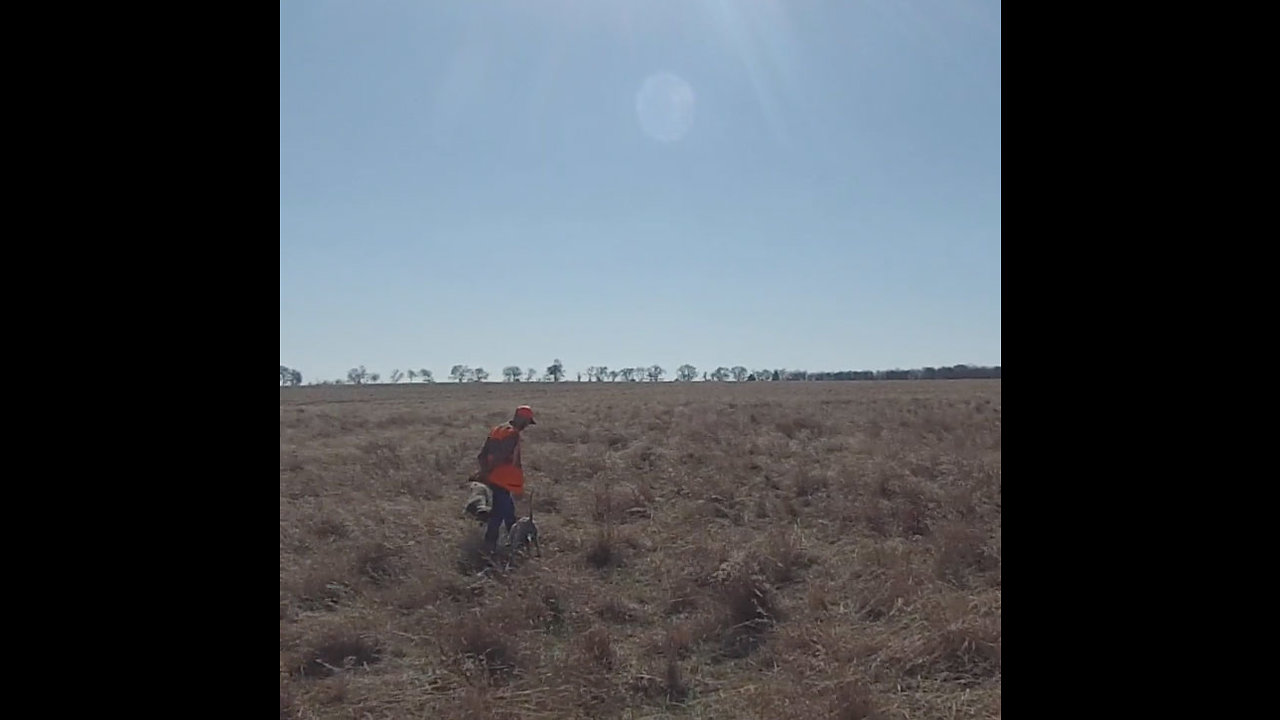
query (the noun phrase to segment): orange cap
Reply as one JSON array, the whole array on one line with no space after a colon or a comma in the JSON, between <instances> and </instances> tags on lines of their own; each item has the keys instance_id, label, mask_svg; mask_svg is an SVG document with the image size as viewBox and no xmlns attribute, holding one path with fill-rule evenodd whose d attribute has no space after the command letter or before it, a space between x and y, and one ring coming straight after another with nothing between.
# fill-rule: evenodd
<instances>
[{"instance_id":1,"label":"orange cap","mask_svg":"<svg viewBox=\"0 0 1280 720\"><path fill-rule=\"evenodd\" d=\"M517 408L515 412L515 417L526 419L531 425L536 424L531 407L527 405L522 405Z\"/></svg>"}]
</instances>

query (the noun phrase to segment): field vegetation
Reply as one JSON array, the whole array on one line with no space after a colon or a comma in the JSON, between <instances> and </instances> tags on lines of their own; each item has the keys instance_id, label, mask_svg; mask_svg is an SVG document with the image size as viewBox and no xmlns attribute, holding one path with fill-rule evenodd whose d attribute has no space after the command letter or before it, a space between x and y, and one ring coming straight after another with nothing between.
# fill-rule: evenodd
<instances>
[{"instance_id":1,"label":"field vegetation","mask_svg":"<svg viewBox=\"0 0 1280 720\"><path fill-rule=\"evenodd\" d=\"M287 387L280 390L280 701L282 718L999 718L1001 700L1001 400L999 380L741 383L496 383ZM531 495L516 503L522 516L532 503L541 534L542 557L521 558L509 572L487 570L479 555L481 527L462 513L474 459L487 431L523 403L532 404L539 423L525 433L524 461Z\"/></svg>"}]
</instances>

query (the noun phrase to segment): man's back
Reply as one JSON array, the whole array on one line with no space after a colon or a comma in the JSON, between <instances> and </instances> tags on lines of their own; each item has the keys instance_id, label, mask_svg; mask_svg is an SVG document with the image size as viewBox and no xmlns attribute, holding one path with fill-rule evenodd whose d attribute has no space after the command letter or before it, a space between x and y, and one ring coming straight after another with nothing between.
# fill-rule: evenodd
<instances>
[{"instance_id":1,"label":"man's back","mask_svg":"<svg viewBox=\"0 0 1280 720\"><path fill-rule=\"evenodd\" d=\"M490 432L478 457L482 470L487 472L489 482L506 490L518 493L522 492L524 479L520 454L521 433L508 422L494 427Z\"/></svg>"}]
</instances>

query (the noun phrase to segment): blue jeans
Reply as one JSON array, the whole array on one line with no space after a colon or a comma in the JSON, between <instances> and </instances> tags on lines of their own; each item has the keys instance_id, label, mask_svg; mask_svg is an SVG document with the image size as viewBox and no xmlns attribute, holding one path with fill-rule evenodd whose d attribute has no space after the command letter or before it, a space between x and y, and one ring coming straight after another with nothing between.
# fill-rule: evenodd
<instances>
[{"instance_id":1,"label":"blue jeans","mask_svg":"<svg viewBox=\"0 0 1280 720\"><path fill-rule=\"evenodd\" d=\"M514 502L510 493L502 488L492 487L492 504L485 536L485 543L491 546L496 545L500 527L505 527L509 533L510 528L516 521Z\"/></svg>"}]
</instances>

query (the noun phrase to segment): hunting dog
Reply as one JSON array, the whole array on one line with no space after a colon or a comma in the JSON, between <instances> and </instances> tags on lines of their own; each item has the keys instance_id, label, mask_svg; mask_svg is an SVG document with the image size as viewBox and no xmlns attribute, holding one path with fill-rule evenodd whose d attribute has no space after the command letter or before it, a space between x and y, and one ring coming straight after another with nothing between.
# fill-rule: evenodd
<instances>
[{"instance_id":1,"label":"hunting dog","mask_svg":"<svg viewBox=\"0 0 1280 720\"><path fill-rule=\"evenodd\" d=\"M530 514L519 519L510 529L507 540L508 550L507 564L508 569L516 552L523 550L527 552L531 546L536 552L536 557L542 557L538 537L538 529L534 521L533 514L532 493L530 490L529 495Z\"/></svg>"},{"instance_id":2,"label":"hunting dog","mask_svg":"<svg viewBox=\"0 0 1280 720\"><path fill-rule=\"evenodd\" d=\"M465 514L482 523L487 522L492 506L492 500L489 490L484 484L477 481L474 476L469 480L470 494L464 509Z\"/></svg>"}]
</instances>

